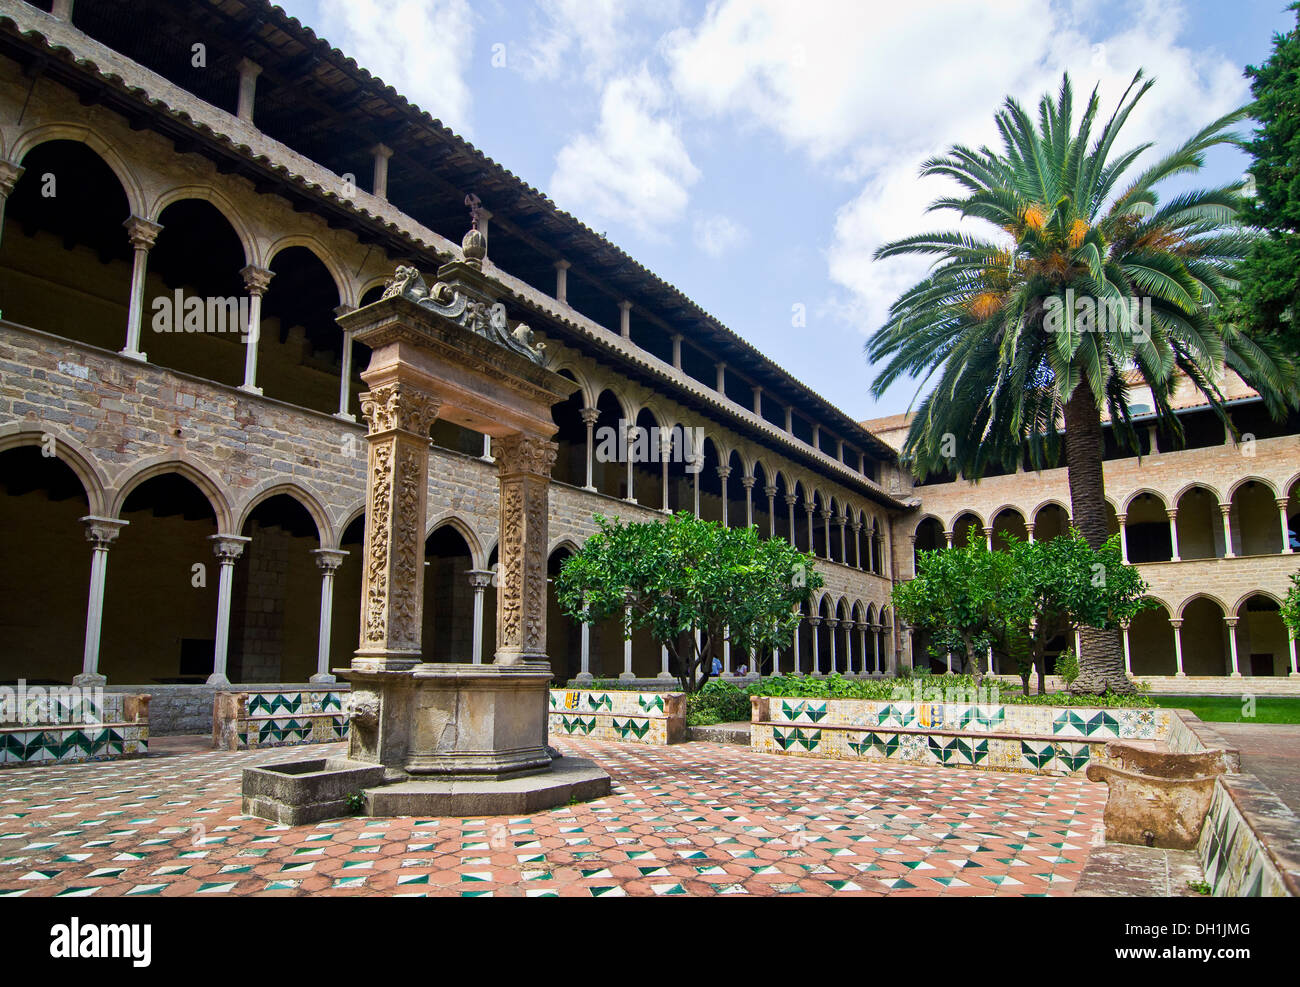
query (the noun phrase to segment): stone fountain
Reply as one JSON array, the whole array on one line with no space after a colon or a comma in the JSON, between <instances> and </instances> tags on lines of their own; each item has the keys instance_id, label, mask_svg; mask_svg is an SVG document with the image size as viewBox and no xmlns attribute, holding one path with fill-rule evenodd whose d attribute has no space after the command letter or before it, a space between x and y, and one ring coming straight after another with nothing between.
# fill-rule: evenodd
<instances>
[{"instance_id":1,"label":"stone fountain","mask_svg":"<svg viewBox=\"0 0 1300 987\"><path fill-rule=\"evenodd\" d=\"M413 268L399 267L380 300L340 318L344 330L372 349L361 406L367 423L367 500L360 643L349 668L336 671L352 683L348 755L244 770L243 812L296 825L357 811L362 796L369 815L492 815L525 813L609 793L609 776L591 761L555 755L547 746L549 664L546 653L548 489L556 451L551 405L567 398L576 385L545 367L543 350L524 323L511 325L494 283L483 271L485 242L475 223L462 243L463 259L442 266L432 287ZM500 489L497 648L492 664L425 662L421 640L430 427L439 418L491 435Z\"/></svg>"}]
</instances>

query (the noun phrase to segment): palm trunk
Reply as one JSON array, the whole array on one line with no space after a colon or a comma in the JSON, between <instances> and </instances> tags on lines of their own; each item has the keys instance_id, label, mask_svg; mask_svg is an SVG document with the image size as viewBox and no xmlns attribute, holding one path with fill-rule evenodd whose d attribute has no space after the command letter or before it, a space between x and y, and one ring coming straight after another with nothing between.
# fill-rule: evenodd
<instances>
[{"instance_id":1,"label":"palm trunk","mask_svg":"<svg viewBox=\"0 0 1300 987\"><path fill-rule=\"evenodd\" d=\"M1081 379L1065 407L1065 443L1071 502L1072 522L1093 550L1100 549L1109 536L1104 486L1100 413L1092 392L1086 381ZM1071 688L1074 692L1096 694L1105 692L1130 693L1136 691L1125 671L1121 637L1118 629L1107 630L1083 626L1079 630L1079 675Z\"/></svg>"}]
</instances>

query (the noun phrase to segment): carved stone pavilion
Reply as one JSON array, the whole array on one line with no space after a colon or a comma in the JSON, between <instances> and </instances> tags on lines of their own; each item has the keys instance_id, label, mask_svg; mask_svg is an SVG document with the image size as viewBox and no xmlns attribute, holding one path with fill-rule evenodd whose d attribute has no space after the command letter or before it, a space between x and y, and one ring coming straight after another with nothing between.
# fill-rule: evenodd
<instances>
[{"instance_id":1,"label":"carved stone pavilion","mask_svg":"<svg viewBox=\"0 0 1300 987\"><path fill-rule=\"evenodd\" d=\"M369 814L494 814L529 811L609 792L609 777L590 761L558 757L547 747L548 691L552 674L545 647L549 483L556 452L551 406L573 391L573 383L543 366L544 354L523 322L512 327L482 266L486 246L476 222L462 243L464 260L443 265L431 289L413 268L400 267L380 300L342 317L343 328L372 350L361 407L368 426L367 492L360 645L349 668L337 671L352 683L350 744L347 758L317 759L244 771L244 811L293 824L346 813L348 796L364 790ZM439 417L491 436L500 490L497 650L491 664L426 662L422 649L423 551L431 426Z\"/></svg>"}]
</instances>

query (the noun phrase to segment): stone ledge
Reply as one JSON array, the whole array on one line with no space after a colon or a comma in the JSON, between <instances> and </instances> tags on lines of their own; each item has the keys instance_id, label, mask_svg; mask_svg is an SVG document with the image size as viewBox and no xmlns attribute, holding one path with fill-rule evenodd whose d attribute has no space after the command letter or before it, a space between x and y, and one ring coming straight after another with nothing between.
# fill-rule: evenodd
<instances>
[{"instance_id":1,"label":"stone ledge","mask_svg":"<svg viewBox=\"0 0 1300 987\"><path fill-rule=\"evenodd\" d=\"M609 794L611 786L610 776L593 761L577 758L561 757L554 761L549 771L495 781L433 780L410 781L366 790L367 814L371 816L484 816L523 815L578 801L589 801Z\"/></svg>"}]
</instances>

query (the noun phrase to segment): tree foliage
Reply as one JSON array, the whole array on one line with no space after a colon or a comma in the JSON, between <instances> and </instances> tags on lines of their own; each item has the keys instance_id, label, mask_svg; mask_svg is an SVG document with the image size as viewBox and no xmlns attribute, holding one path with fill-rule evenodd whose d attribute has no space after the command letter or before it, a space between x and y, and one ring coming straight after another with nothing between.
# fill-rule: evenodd
<instances>
[{"instance_id":1,"label":"tree foliage","mask_svg":"<svg viewBox=\"0 0 1300 987\"><path fill-rule=\"evenodd\" d=\"M1246 68L1254 99L1250 113L1259 124L1247 148L1254 159L1250 169L1256 192L1247 213L1247 219L1264 233L1252 246L1242 266L1239 304L1234 313L1250 331L1263 336L1276 334L1293 353L1300 352L1300 109L1300 3L1289 7L1297 13L1297 27L1284 34L1275 34L1271 56L1262 66Z\"/></svg>"},{"instance_id":2,"label":"tree foliage","mask_svg":"<svg viewBox=\"0 0 1300 987\"><path fill-rule=\"evenodd\" d=\"M1300 573L1294 573L1291 578L1291 585L1284 599L1281 609L1281 616L1290 636L1294 639L1300 640Z\"/></svg>"},{"instance_id":3,"label":"tree foliage","mask_svg":"<svg viewBox=\"0 0 1300 987\"><path fill-rule=\"evenodd\" d=\"M614 618L621 620L626 638L641 628L670 652L684 691L693 693L710 679L713 656L722 654L723 643L759 654L790 646L801 606L823 582L810 557L780 539L760 539L755 527L729 528L681 512L664 521L628 522L596 515L597 530L576 554L567 559L555 581L556 598L564 612L580 622L595 623Z\"/></svg>"}]
</instances>

